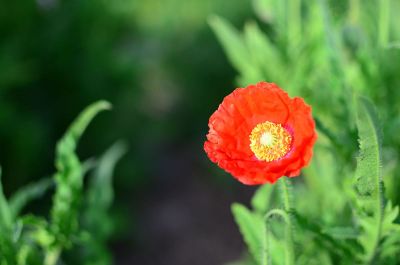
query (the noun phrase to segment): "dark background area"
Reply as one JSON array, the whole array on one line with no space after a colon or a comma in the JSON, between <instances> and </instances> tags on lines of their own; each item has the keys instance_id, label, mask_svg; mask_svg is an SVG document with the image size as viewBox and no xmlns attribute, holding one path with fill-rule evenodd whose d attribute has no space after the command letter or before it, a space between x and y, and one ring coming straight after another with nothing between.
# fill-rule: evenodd
<instances>
[{"instance_id":1,"label":"dark background area","mask_svg":"<svg viewBox=\"0 0 400 265\"><path fill-rule=\"evenodd\" d=\"M6 194L10 194L23 185L52 174L55 144L70 123L85 106L99 99L105 99L113 103L113 111L100 115L90 127L80 143L79 152L81 158L85 159L102 152L116 140L125 139L129 145L129 152L118 165L115 177L115 203L111 213L116 223L111 245L116 264L209 264L220 264L237 259L242 253L243 243L230 212L230 204L235 201L247 202L254 189L242 186L209 162L203 150L208 118L225 95L233 89L235 72L226 59L221 48L207 23L208 16L215 14L223 16L240 27L245 20L253 17L250 2L237 0L142 1L126 0L107 1L55 0L36 0L8 1L2 0L0 8L0 163L3 169L3 183ZM27 212L44 213L48 210L49 197L32 204Z\"/></svg>"}]
</instances>

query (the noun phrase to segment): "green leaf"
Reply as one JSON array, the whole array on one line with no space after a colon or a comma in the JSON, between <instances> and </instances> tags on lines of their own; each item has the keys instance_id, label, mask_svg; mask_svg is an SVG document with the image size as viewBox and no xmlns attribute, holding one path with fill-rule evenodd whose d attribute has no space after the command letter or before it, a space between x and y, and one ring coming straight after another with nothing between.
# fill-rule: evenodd
<instances>
[{"instance_id":1,"label":"green leaf","mask_svg":"<svg viewBox=\"0 0 400 265\"><path fill-rule=\"evenodd\" d=\"M308 219L299 214L300 213L295 212L294 215L297 224L305 231L311 232L315 236L314 240L316 240L318 244L324 246L324 248L332 250L333 254L334 254L343 261L347 259L349 261L353 257L352 253L352 249L350 245L346 242L335 238L325 231L319 224Z\"/></svg>"},{"instance_id":2,"label":"green leaf","mask_svg":"<svg viewBox=\"0 0 400 265\"><path fill-rule=\"evenodd\" d=\"M26 243L26 244L21 245L21 246L18 251L16 259L17 259L17 265L43 265L40 248L27 242Z\"/></svg>"},{"instance_id":3,"label":"green leaf","mask_svg":"<svg viewBox=\"0 0 400 265\"><path fill-rule=\"evenodd\" d=\"M262 238L264 229L263 226L263 221L262 217L249 211L245 206L235 202L232 206L232 212L234 216L235 220L239 227L241 234L242 234L251 254L255 261L261 261L262 255Z\"/></svg>"},{"instance_id":4,"label":"green leaf","mask_svg":"<svg viewBox=\"0 0 400 265\"><path fill-rule=\"evenodd\" d=\"M385 236L390 234L395 230L399 231L400 227L400 225L395 223L395 221L399 215L399 206L393 207L391 201L388 201L386 205L384 210L384 214L382 224L382 235Z\"/></svg>"},{"instance_id":5,"label":"green leaf","mask_svg":"<svg viewBox=\"0 0 400 265\"><path fill-rule=\"evenodd\" d=\"M43 217L39 217L31 214L29 214L22 217L21 216L21 220L23 224L23 226L28 227L34 228L45 227L48 225L47 221Z\"/></svg>"},{"instance_id":6,"label":"green leaf","mask_svg":"<svg viewBox=\"0 0 400 265\"><path fill-rule=\"evenodd\" d=\"M243 83L253 83L259 81L262 75L256 65L252 61L250 52L240 33L228 22L221 18L216 16L212 16L209 20L210 25L217 37L219 41L222 45L229 59L232 64L241 74L245 80L242 80Z\"/></svg>"},{"instance_id":7,"label":"green leaf","mask_svg":"<svg viewBox=\"0 0 400 265\"><path fill-rule=\"evenodd\" d=\"M398 256L400 252L400 224L395 223L395 221L399 215L399 206L393 207L391 202L389 201L386 205L384 212L384 215L382 225L382 236L386 236L380 248L381 252L381 256L384 260L384 258L389 258L394 256Z\"/></svg>"},{"instance_id":8,"label":"green leaf","mask_svg":"<svg viewBox=\"0 0 400 265\"><path fill-rule=\"evenodd\" d=\"M78 223L78 212L83 182L83 169L78 157L75 152L79 139L90 122L100 111L110 109L111 105L105 101L99 101L87 107L72 124L65 134L57 144L56 157L55 164L58 172L54 175L56 186L56 191L53 200L53 206L51 212L51 229L53 234L57 237L58 243L61 247L69 245L71 237L77 229Z\"/></svg>"},{"instance_id":9,"label":"green leaf","mask_svg":"<svg viewBox=\"0 0 400 265\"><path fill-rule=\"evenodd\" d=\"M389 234L383 243L382 242L381 251L381 255L382 259L389 258L398 257L400 253L400 232L398 228L395 233Z\"/></svg>"},{"instance_id":10,"label":"green leaf","mask_svg":"<svg viewBox=\"0 0 400 265\"><path fill-rule=\"evenodd\" d=\"M378 41L380 46L384 48L386 48L388 44L389 40L390 32L390 27L391 1L389 0L383 0L379 1L379 8L378 13L379 11L378 28Z\"/></svg>"},{"instance_id":11,"label":"green leaf","mask_svg":"<svg viewBox=\"0 0 400 265\"><path fill-rule=\"evenodd\" d=\"M18 216L20 212L25 206L28 203L32 200L39 198L44 195L45 192L52 186L53 182L54 181L50 178L46 178L34 183L32 183L24 187L19 190L10 198L10 203L9 201L11 211L14 218L14 219Z\"/></svg>"},{"instance_id":12,"label":"green leaf","mask_svg":"<svg viewBox=\"0 0 400 265\"><path fill-rule=\"evenodd\" d=\"M11 230L12 224L12 216L8 201L7 200L4 195L3 190L1 178L2 173L1 166L0 169L0 234L4 234Z\"/></svg>"},{"instance_id":13,"label":"green leaf","mask_svg":"<svg viewBox=\"0 0 400 265\"><path fill-rule=\"evenodd\" d=\"M94 103L86 108L71 125L67 131L57 144L56 157L55 163L56 167L59 172L66 172L69 168L68 158L72 155L74 156L76 147L81 136L89 124L96 115L101 111L110 109L111 105L106 101L99 101Z\"/></svg>"},{"instance_id":14,"label":"green leaf","mask_svg":"<svg viewBox=\"0 0 400 265\"><path fill-rule=\"evenodd\" d=\"M113 145L104 153L100 159L92 177L88 192L89 201L93 207L97 208L99 207L106 210L110 207L113 200L113 189L112 180L114 169L117 163L126 152L128 148L124 142L118 142Z\"/></svg>"},{"instance_id":15,"label":"green leaf","mask_svg":"<svg viewBox=\"0 0 400 265\"><path fill-rule=\"evenodd\" d=\"M244 42L241 37L239 32L227 21L217 16L213 16L209 19L209 23L214 32L225 50L231 62L235 68L240 69L245 68L250 65L249 60L250 55Z\"/></svg>"},{"instance_id":16,"label":"green leaf","mask_svg":"<svg viewBox=\"0 0 400 265\"><path fill-rule=\"evenodd\" d=\"M265 214L267 211L270 205L271 196L273 192L274 188L274 186L270 184L265 184L260 187L257 190L253 196L251 202L251 204L254 210L255 210L261 214Z\"/></svg>"},{"instance_id":17,"label":"green leaf","mask_svg":"<svg viewBox=\"0 0 400 265\"><path fill-rule=\"evenodd\" d=\"M360 211L359 215L360 219L359 222L363 231L359 237L359 241L364 249L364 253L361 255L361 259L365 262L369 263L374 262L379 258L379 246L382 240L390 230L390 225L394 220L398 213L396 208L392 209L391 204L387 205L384 212L384 204L383 185L381 169L381 132L376 112L374 107L367 99L360 97L357 102L357 118L356 122L359 134L360 152L357 162L355 190L357 195L357 201Z\"/></svg>"},{"instance_id":18,"label":"green leaf","mask_svg":"<svg viewBox=\"0 0 400 265\"><path fill-rule=\"evenodd\" d=\"M246 23L244 31L244 40L250 56L247 60L252 62L252 67L257 66L257 81L264 80L274 80L275 83L281 84L285 82L287 77L286 73L287 67L286 67L278 49L268 38L261 30L255 22L249 22L251 23Z\"/></svg>"},{"instance_id":19,"label":"green leaf","mask_svg":"<svg viewBox=\"0 0 400 265\"><path fill-rule=\"evenodd\" d=\"M2 172L0 166L0 264L4 264L9 265L15 263L15 256L16 250L14 244L12 240L13 232L13 221L11 211L7 200L4 195L2 186L1 177Z\"/></svg>"},{"instance_id":20,"label":"green leaf","mask_svg":"<svg viewBox=\"0 0 400 265\"><path fill-rule=\"evenodd\" d=\"M359 235L359 231L356 229L352 227L329 227L323 230L324 235L325 234L327 234L331 236L336 239L356 239Z\"/></svg>"},{"instance_id":21,"label":"green leaf","mask_svg":"<svg viewBox=\"0 0 400 265\"><path fill-rule=\"evenodd\" d=\"M382 216L383 202L381 166L381 133L380 128L375 110L372 104L367 99L360 97L357 102L357 118L356 122L358 130L359 136L360 153L357 158L356 181L355 188L364 209L369 214L374 214L378 216Z\"/></svg>"},{"instance_id":22,"label":"green leaf","mask_svg":"<svg viewBox=\"0 0 400 265\"><path fill-rule=\"evenodd\" d=\"M254 11L259 18L263 21L269 23L271 23L273 18L273 14L275 14L273 8L273 1L269 0L253 0L252 2Z\"/></svg>"},{"instance_id":23,"label":"green leaf","mask_svg":"<svg viewBox=\"0 0 400 265\"><path fill-rule=\"evenodd\" d=\"M108 211L113 201L113 189L112 180L114 169L117 163L126 152L128 148L124 142L120 141L111 146L102 156L99 160L93 174L91 177L87 193L87 206L84 215L84 219L88 230L98 241L102 241L106 239L108 233L106 225L110 220Z\"/></svg>"}]
</instances>

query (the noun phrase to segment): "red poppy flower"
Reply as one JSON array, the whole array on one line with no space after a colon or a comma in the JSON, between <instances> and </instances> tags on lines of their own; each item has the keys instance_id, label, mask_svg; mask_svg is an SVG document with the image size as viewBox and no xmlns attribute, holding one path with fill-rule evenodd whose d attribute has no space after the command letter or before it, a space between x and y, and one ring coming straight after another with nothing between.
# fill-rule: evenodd
<instances>
[{"instance_id":1,"label":"red poppy flower","mask_svg":"<svg viewBox=\"0 0 400 265\"><path fill-rule=\"evenodd\" d=\"M262 184L267 182L273 183L282 176L294 177L299 175L301 169L309 163L312 156L312 149L317 137L314 121L311 114L311 107L305 103L303 99L298 97L290 98L286 92L273 83L261 82L255 85L250 85L245 88L238 88L224 98L217 111L213 113L209 120L209 131L204 148L211 161L215 162L223 169L231 174L241 182L248 185Z\"/></svg>"}]
</instances>

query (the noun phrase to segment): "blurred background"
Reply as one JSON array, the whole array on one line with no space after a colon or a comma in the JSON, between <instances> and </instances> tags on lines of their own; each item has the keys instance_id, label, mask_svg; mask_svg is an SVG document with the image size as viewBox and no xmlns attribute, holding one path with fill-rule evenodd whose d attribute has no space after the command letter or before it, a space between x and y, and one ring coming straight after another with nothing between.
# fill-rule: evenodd
<instances>
[{"instance_id":1,"label":"blurred background","mask_svg":"<svg viewBox=\"0 0 400 265\"><path fill-rule=\"evenodd\" d=\"M236 87L263 80L275 82L288 89L290 94L304 96L330 130L337 135L342 154L340 161L332 161L333 178L341 170L340 165L353 161L353 151L357 148L356 133L350 110L345 107L350 100L350 90L365 94L377 104L384 123L386 149L383 160L390 165L385 174L392 185L387 191L391 199L398 205L400 196L396 191L400 184L398 158L400 139L397 134L400 127L399 79L400 55L398 17L388 15L400 9L400 4L395 1L325 0L305 2L295 8L280 3L298 3L302 1L243 0L146 0L26 0L14 1L0 0L0 163L3 169L3 183L6 195L13 193L17 188L53 173L54 148L56 143L70 123L86 105L104 98L113 104L113 110L100 115L85 133L78 150L82 160L100 153L117 140L122 138L129 144L129 151L117 166L114 182L115 202L110 214L114 220L114 230L110 243L115 264L162 265L216 265L236 260L242 256L243 242L229 209L233 201L248 202L255 188L241 185L209 161L203 150L209 117L224 97ZM27 212L47 213L51 200L50 195L28 207ZM223 17L228 23L213 16ZM328 197L327 205L333 201Z\"/></svg>"},{"instance_id":2,"label":"blurred background","mask_svg":"<svg viewBox=\"0 0 400 265\"><path fill-rule=\"evenodd\" d=\"M99 99L105 99L113 103L113 110L99 116L86 132L78 150L81 158L85 159L102 152L117 139L127 140L130 152L119 163L115 176L115 202L112 212L116 223L111 244L115 264L221 264L241 256L242 241L230 213L230 202L251 196L253 189L241 186L209 162L202 147L208 128L208 118L224 96L234 88L234 73L206 20L212 14L220 14L239 26L252 15L251 5L248 1L200 0L152 0L148 1L122 0L109 1L101 0L33 0L11 1L2 0L0 7L0 163L3 169L3 182L6 195L13 193L17 188L53 173L54 147L70 123L85 106ZM26 212L46 213L51 201L49 196L33 204Z\"/></svg>"}]
</instances>

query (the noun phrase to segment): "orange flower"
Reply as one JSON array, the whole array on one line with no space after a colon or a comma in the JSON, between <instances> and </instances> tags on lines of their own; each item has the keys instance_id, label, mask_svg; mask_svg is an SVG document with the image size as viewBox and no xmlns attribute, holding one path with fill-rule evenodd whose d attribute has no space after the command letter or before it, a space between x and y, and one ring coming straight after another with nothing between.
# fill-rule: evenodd
<instances>
[{"instance_id":1,"label":"orange flower","mask_svg":"<svg viewBox=\"0 0 400 265\"><path fill-rule=\"evenodd\" d=\"M241 182L248 185L254 185L266 183L273 183L282 176L294 177L299 175L301 169L309 163L312 156L312 149L317 137L314 121L311 114L311 107L305 103L302 98L296 97L291 99L286 92L273 83L261 82L255 85L250 85L245 88L238 88L225 98L218 108L209 119L209 131L204 148L211 161L215 162L223 169L231 174Z\"/></svg>"}]
</instances>

